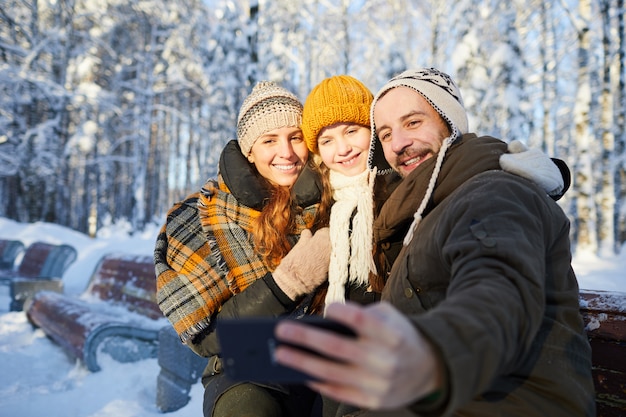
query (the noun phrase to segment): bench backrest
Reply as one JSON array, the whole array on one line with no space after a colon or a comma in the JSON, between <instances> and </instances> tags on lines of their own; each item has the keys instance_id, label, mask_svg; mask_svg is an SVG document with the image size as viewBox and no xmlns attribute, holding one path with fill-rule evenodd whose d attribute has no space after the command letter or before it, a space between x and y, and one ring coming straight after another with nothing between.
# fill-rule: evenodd
<instances>
[{"instance_id":1,"label":"bench backrest","mask_svg":"<svg viewBox=\"0 0 626 417\"><path fill-rule=\"evenodd\" d=\"M22 278L45 279L62 278L63 274L69 265L76 259L77 253L73 247L65 244L57 245L44 242L34 242L26 248L24 255L17 270L16 275Z\"/></svg>"},{"instance_id":2,"label":"bench backrest","mask_svg":"<svg viewBox=\"0 0 626 417\"><path fill-rule=\"evenodd\" d=\"M61 244L52 248L44 264L40 273L40 278L45 278L49 279L56 278L62 278L65 271L77 258L77 251L71 245Z\"/></svg>"},{"instance_id":3,"label":"bench backrest","mask_svg":"<svg viewBox=\"0 0 626 417\"><path fill-rule=\"evenodd\" d=\"M581 310L586 326L587 333L592 349L592 369L596 394L597 416L601 417L626 416L626 293L614 292L581 290L580 296L581 302Z\"/></svg>"},{"instance_id":4,"label":"bench backrest","mask_svg":"<svg viewBox=\"0 0 626 417\"><path fill-rule=\"evenodd\" d=\"M154 319L163 317L156 300L156 277L153 256L110 254L102 258L95 269L85 293L101 300L110 302L114 304L121 305L130 310Z\"/></svg>"},{"instance_id":5,"label":"bench backrest","mask_svg":"<svg viewBox=\"0 0 626 417\"><path fill-rule=\"evenodd\" d=\"M17 271L17 275L24 278L38 278L42 277L42 272L47 259L50 254L55 247L55 245L43 242L35 242L28 246L25 251Z\"/></svg>"},{"instance_id":6,"label":"bench backrest","mask_svg":"<svg viewBox=\"0 0 626 417\"><path fill-rule=\"evenodd\" d=\"M0 270L13 270L15 260L20 253L24 250L24 245L21 241L15 240L5 240L3 238L0 242Z\"/></svg>"}]
</instances>

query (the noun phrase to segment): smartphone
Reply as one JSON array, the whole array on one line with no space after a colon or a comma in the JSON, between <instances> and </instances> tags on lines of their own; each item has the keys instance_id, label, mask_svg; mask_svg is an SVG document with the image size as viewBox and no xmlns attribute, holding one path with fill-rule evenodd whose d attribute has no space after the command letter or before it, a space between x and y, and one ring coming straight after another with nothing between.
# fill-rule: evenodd
<instances>
[{"instance_id":1,"label":"smartphone","mask_svg":"<svg viewBox=\"0 0 626 417\"><path fill-rule=\"evenodd\" d=\"M266 317L249 317L234 319L222 319L217 321L217 336L220 344L223 369L227 376L237 381L249 381L271 383L298 384L315 378L277 363L274 359L274 351L278 345L283 344L320 355L303 347L278 341L274 335L274 329L279 320L296 320L295 319ZM348 327L335 321L316 316L305 316L297 320L305 324L333 331L348 337L356 337L355 332Z\"/></svg>"}]
</instances>

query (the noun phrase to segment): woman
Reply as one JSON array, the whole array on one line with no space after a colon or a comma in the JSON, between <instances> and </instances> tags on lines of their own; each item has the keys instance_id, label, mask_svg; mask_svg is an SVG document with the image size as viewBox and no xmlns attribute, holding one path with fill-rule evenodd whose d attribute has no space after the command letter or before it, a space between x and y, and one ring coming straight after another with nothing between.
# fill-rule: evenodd
<instances>
[{"instance_id":1,"label":"woman","mask_svg":"<svg viewBox=\"0 0 626 417\"><path fill-rule=\"evenodd\" d=\"M237 140L227 144L220 157L218 178L207 182L199 193L194 194L172 208L156 243L157 299L162 310L186 345L199 355L210 358L202 379L205 388L203 416L249 415L262 416L307 416L312 408L313 394L303 387L233 382L222 373L215 328L217 320L226 317L295 315L308 311L312 293L326 279L327 269L308 270L308 262L315 258L323 258L328 265L329 248L327 227L312 233L322 225L324 207L320 203L320 192L316 177L307 166L308 151L300 129L302 105L293 94L271 82L260 82L244 101L238 117ZM311 244L317 248L312 256L307 249ZM298 187L293 186L299 177Z\"/></svg>"}]
</instances>

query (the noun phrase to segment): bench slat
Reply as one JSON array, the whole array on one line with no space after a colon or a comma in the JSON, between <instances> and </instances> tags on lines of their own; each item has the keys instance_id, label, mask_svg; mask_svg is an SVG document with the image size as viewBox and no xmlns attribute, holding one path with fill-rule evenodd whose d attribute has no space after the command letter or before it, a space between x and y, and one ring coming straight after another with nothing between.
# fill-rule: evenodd
<instances>
[{"instance_id":1,"label":"bench slat","mask_svg":"<svg viewBox=\"0 0 626 417\"><path fill-rule=\"evenodd\" d=\"M626 293L601 291L580 290L580 308L586 327L587 333L592 350L592 370L596 394L597 417L617 417L626 415Z\"/></svg>"},{"instance_id":2,"label":"bench slat","mask_svg":"<svg viewBox=\"0 0 626 417\"><path fill-rule=\"evenodd\" d=\"M46 261L49 255L55 247L55 245L43 242L35 242L27 248L16 272L16 276L24 278L40 278Z\"/></svg>"},{"instance_id":3,"label":"bench slat","mask_svg":"<svg viewBox=\"0 0 626 417\"><path fill-rule=\"evenodd\" d=\"M153 258L148 256L112 255L102 259L90 281L85 293L101 300L105 300L125 306L128 310L137 312L154 319L164 317L156 302L156 279Z\"/></svg>"}]
</instances>

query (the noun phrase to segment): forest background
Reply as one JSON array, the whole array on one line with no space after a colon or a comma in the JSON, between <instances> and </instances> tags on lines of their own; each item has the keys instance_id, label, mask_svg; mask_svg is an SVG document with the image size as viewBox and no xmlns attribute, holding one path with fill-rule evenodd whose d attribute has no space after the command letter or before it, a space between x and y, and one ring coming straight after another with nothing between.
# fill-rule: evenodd
<instances>
[{"instance_id":1,"label":"forest background","mask_svg":"<svg viewBox=\"0 0 626 417\"><path fill-rule=\"evenodd\" d=\"M570 219L573 249L585 247L599 254L619 253L626 239L626 45L623 0L462 0L458 1L320 0L241 1L237 0L0 0L0 216L26 223L41 221L55 223L94 236L99 229L123 220L136 232L163 222L165 212L176 201L199 188L206 179L217 175L217 162L223 145L234 137L238 108L257 80L274 80L304 99L313 86L327 76L345 73L357 77L375 93L388 78L409 67L433 66L450 73L459 83L470 119L470 130L511 141L516 139L566 161L572 172L572 187L559 203Z\"/></svg>"}]
</instances>

